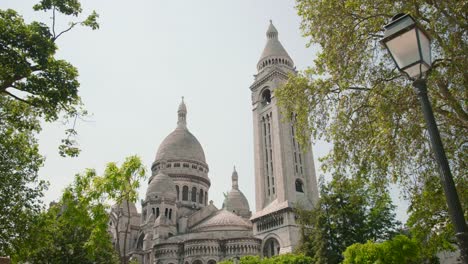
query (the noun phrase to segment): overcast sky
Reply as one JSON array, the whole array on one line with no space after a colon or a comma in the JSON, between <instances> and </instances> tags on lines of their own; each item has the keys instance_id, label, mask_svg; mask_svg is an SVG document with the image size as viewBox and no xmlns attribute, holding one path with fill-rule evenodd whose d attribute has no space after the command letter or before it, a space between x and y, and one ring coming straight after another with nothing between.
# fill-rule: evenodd
<instances>
[{"instance_id":1,"label":"overcast sky","mask_svg":"<svg viewBox=\"0 0 468 264\"><path fill-rule=\"evenodd\" d=\"M222 205L223 193L231 188L231 175L234 164L237 168L240 188L249 200L251 209L255 211L252 116L249 86L253 83L257 62L266 42L265 33L271 18L279 33L279 38L300 71L304 69L314 60L315 49L306 48L307 39L303 38L299 28L300 20L294 8L294 1L264 0L209 1L139 0L130 1L112 0L81 0L85 15L95 9L99 15L100 30L95 31L85 28L78 28L62 36L58 41L58 57L68 61L79 69L80 94L87 110L93 114L88 120L77 122L78 139L82 152L78 158L63 158L58 155L58 147L67 127L60 123L46 124L40 136L40 151L46 158L45 166L40 170L40 177L51 182L45 197L46 203L59 198L63 189L73 181L74 175L88 168L95 168L101 174L106 163L112 161L122 162L129 155L139 155L149 171L159 145L166 136L175 129L180 98L184 96L188 111L187 121L189 130L195 135L203 146L210 171L211 187L208 194L218 208ZM26 0L1 0L0 9L11 8L17 10L27 22L38 20L50 24L49 14L33 11L32 6L38 1ZM321 175L317 158L325 154L331 146L320 142L313 145L317 172ZM400 220L406 220L405 205L399 207L397 214ZM140 189L140 199L144 196L147 185L146 180ZM60 25L64 28L70 20L66 17L61 17Z\"/></svg>"}]
</instances>

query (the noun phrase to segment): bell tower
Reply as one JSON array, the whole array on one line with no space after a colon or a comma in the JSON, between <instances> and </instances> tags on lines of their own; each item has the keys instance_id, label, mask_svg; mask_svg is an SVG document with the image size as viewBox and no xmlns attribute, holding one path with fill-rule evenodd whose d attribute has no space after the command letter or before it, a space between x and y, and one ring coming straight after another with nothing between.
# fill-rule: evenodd
<instances>
[{"instance_id":1,"label":"bell tower","mask_svg":"<svg viewBox=\"0 0 468 264\"><path fill-rule=\"evenodd\" d=\"M254 82L250 87L251 92L254 136L254 149L256 208L256 212L251 219L254 225L254 235L263 240L262 251L263 256L269 256L292 251L299 241L299 228L295 221L293 208L298 205L305 208L311 208L319 198L311 145L301 147L295 139L295 126L282 116L275 97L275 90L286 82L289 74L296 74L294 63L278 39L278 32L271 21L266 34L267 42L257 65L258 72L255 76Z\"/></svg>"}]
</instances>

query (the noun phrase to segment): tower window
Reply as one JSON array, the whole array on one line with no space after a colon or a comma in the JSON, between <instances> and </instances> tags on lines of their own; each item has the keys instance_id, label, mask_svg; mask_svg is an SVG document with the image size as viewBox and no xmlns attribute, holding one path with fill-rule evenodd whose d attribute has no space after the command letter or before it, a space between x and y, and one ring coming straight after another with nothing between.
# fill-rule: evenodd
<instances>
[{"instance_id":1,"label":"tower window","mask_svg":"<svg viewBox=\"0 0 468 264\"><path fill-rule=\"evenodd\" d=\"M183 167L185 168L189 168L189 164L187 163L183 163Z\"/></svg>"},{"instance_id":2,"label":"tower window","mask_svg":"<svg viewBox=\"0 0 468 264\"><path fill-rule=\"evenodd\" d=\"M188 201L188 188L187 186L183 186L182 196L182 200L184 201Z\"/></svg>"},{"instance_id":3,"label":"tower window","mask_svg":"<svg viewBox=\"0 0 468 264\"><path fill-rule=\"evenodd\" d=\"M199 195L199 203L202 204L203 204L204 199L203 195L204 197L204 192L201 188L200 190Z\"/></svg>"},{"instance_id":4,"label":"tower window","mask_svg":"<svg viewBox=\"0 0 468 264\"><path fill-rule=\"evenodd\" d=\"M303 188L303 184L301 180L297 179L296 178L295 184L296 192L299 192L304 193Z\"/></svg>"},{"instance_id":5,"label":"tower window","mask_svg":"<svg viewBox=\"0 0 468 264\"><path fill-rule=\"evenodd\" d=\"M193 187L192 189L191 196L191 200L192 202L196 202L196 199L197 191L196 187Z\"/></svg>"},{"instance_id":6,"label":"tower window","mask_svg":"<svg viewBox=\"0 0 468 264\"><path fill-rule=\"evenodd\" d=\"M156 207L156 218L159 217L159 212L160 214L159 210L159 206L157 209Z\"/></svg>"},{"instance_id":7,"label":"tower window","mask_svg":"<svg viewBox=\"0 0 468 264\"><path fill-rule=\"evenodd\" d=\"M262 102L267 105L271 103L271 93L269 89L265 89L262 93Z\"/></svg>"},{"instance_id":8,"label":"tower window","mask_svg":"<svg viewBox=\"0 0 468 264\"><path fill-rule=\"evenodd\" d=\"M180 198L179 194L180 190L179 191L179 186L176 185L176 193L177 197L176 195L177 199L178 201Z\"/></svg>"}]
</instances>

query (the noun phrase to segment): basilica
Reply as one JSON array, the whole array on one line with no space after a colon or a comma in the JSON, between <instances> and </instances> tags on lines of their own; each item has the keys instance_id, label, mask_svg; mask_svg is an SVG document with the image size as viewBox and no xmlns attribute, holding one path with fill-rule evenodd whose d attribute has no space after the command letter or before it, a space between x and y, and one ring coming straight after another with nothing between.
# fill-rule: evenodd
<instances>
[{"instance_id":1,"label":"basilica","mask_svg":"<svg viewBox=\"0 0 468 264\"><path fill-rule=\"evenodd\" d=\"M116 244L129 258L145 264L214 264L227 259L236 259L248 255L258 255L265 257L290 252L299 244L300 235L293 209L297 204L310 209L318 199L318 194L313 157L311 146L300 146L296 140L294 122L285 122L276 103L275 90L287 80L289 74L296 74L294 63L278 39L278 32L270 20L266 45L257 65L258 72L250 88L253 118L255 194L256 212L252 213L249 206L249 202L239 188L238 181L242 179L234 168L232 175L232 187L225 197L222 208L217 208L209 198L210 181L209 170L202 145L188 129L187 108L183 99L177 111L177 127L161 143L151 166L151 175L140 213L133 203L116 204L111 209L109 229L116 243L118 237L120 242Z\"/></svg>"}]
</instances>

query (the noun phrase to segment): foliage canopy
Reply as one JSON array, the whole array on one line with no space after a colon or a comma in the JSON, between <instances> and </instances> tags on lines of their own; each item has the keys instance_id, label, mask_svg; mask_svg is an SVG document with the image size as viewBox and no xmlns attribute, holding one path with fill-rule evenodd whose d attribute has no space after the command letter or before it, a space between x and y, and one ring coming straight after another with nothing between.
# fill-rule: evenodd
<instances>
[{"instance_id":1,"label":"foliage canopy","mask_svg":"<svg viewBox=\"0 0 468 264\"><path fill-rule=\"evenodd\" d=\"M467 85L468 73L466 57L468 53L466 9L466 1L439 1L333 0L327 1L297 0L297 10L302 19L301 28L305 37L310 39L310 44L320 48L313 66L295 76L291 76L287 84L275 92L285 116L297 115L297 128L299 141L305 144L312 134L313 139L322 139L334 143L331 152L323 158L325 172L340 173L368 178L377 184L396 183L403 187L405 196L411 201L409 212L413 218L408 224L429 247L432 254L449 242L445 239L454 235L447 214L447 209L438 178L438 168L429 144L427 131L417 96L413 91L411 84L396 68L389 55L379 43L383 35L383 26L388 23L393 15L400 13L410 13L433 37L433 62L431 71L427 75L429 93L444 145L465 213L468 203L468 191L462 187L468 185L466 174L468 157L468 113L467 109L468 95ZM431 197L426 201L419 197Z\"/></svg>"},{"instance_id":2,"label":"foliage canopy","mask_svg":"<svg viewBox=\"0 0 468 264\"><path fill-rule=\"evenodd\" d=\"M50 122L62 117L76 117L83 113L78 92L78 70L66 61L54 58L57 48L55 41L62 35L77 25L81 25L97 29L98 25L96 21L98 15L94 12L81 22L71 22L69 28L56 32L56 13L78 17L82 11L79 0L42 0L33 9L50 12L52 16L52 28L41 22L26 23L16 11L9 9L0 11L0 173L2 180L0 187L0 207L3 211L0 215L0 255L8 255L14 250L15 244L27 238L27 231L32 227L34 215L38 213L41 206L40 199L47 184L38 179L38 171L45 159L39 154L36 136L41 130L40 120ZM66 130L66 136L59 148L60 155L76 156L79 152L73 137L76 133L74 127Z\"/></svg>"},{"instance_id":3,"label":"foliage canopy","mask_svg":"<svg viewBox=\"0 0 468 264\"><path fill-rule=\"evenodd\" d=\"M377 188L360 179L351 179L336 174L328 184L321 183L320 199L316 208L311 211L296 209L301 229L301 244L297 251L313 258L314 263L340 263L342 259L342 252L349 246L355 243L364 243L369 240L380 241L390 239L396 232L399 222L395 220L394 206L385 188Z\"/></svg>"}]
</instances>

